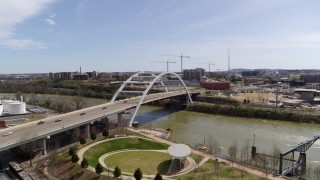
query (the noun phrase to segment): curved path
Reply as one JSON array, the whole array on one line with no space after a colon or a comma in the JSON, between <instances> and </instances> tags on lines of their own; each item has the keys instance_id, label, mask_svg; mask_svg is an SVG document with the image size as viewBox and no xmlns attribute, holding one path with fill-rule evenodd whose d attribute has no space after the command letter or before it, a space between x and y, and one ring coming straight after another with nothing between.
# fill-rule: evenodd
<instances>
[{"instance_id":1,"label":"curved path","mask_svg":"<svg viewBox=\"0 0 320 180\"><path fill-rule=\"evenodd\" d=\"M224 159L220 157L208 154L204 152L194 149L192 149L192 153L205 157L205 158L203 161L206 159L211 159L216 160L216 158L219 162L223 162L238 169L240 169L257 176L265 178L266 177L266 173L265 172L258 169L235 162L229 161L231 160ZM143 134L145 136L155 140L159 142L171 145L176 143L163 139L152 135L150 134ZM267 178L271 180L285 180L288 178L282 177L273 177L272 174L268 174ZM138 130L133 128L129 128L129 130L137 133L142 134L142 133ZM199 166L204 164L204 162L200 162L199 165Z\"/></svg>"},{"instance_id":2,"label":"curved path","mask_svg":"<svg viewBox=\"0 0 320 180\"><path fill-rule=\"evenodd\" d=\"M114 140L118 139L129 138L140 138L152 141L160 142L162 142L157 140L148 138L133 136L128 136L124 137L121 137L109 139L104 140L93 143L80 149L77 153L77 154L79 158L78 164L81 164L85 152L92 147L105 142ZM191 157L187 157L188 162L189 160L189 165L183 169L178 173L170 176L161 176L165 179L171 179L171 177L173 177L185 174L193 170L197 167L196 164L196 163ZM118 150L120 151L115 151L108 153L105 154L99 158L99 163L105 168L106 168L110 170L105 164L103 160L108 156L118 153L130 151L149 151L164 152L168 152L165 150ZM198 167L203 165L204 163L210 159L205 157L198 165ZM145 179L149 179L154 177L156 175L144 175L144 177L148 177ZM95 172L95 168L91 166L88 166L88 170ZM127 179L133 177L131 176L126 176L122 175L123 178ZM106 172L101 173L104 175L108 175L108 173ZM133 174L123 172L125 173L122 174L132 175ZM167 144L169 143L164 143Z\"/></svg>"},{"instance_id":3,"label":"curved path","mask_svg":"<svg viewBox=\"0 0 320 180\"><path fill-rule=\"evenodd\" d=\"M105 163L104 160L109 156L116 154L125 152L138 151L149 151L156 152L167 153L167 151L165 150L121 150L119 151L115 151L105 154L99 158L99 163L105 168L109 170L113 171L113 169L108 167ZM176 176L187 173L193 170L196 166L196 162L190 157L187 158L187 159L189 162L188 166L182 169L179 173L172 176L164 176L162 177L169 178L175 176ZM148 178L152 178L156 175L144 175L144 177ZM134 174L126 172L121 172L126 175L130 175L132 176Z\"/></svg>"}]
</instances>

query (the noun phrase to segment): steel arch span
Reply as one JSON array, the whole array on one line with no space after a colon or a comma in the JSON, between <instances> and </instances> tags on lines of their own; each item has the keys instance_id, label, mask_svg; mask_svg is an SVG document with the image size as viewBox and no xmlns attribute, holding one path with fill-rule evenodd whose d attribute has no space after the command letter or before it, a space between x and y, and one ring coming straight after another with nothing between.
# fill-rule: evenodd
<instances>
[{"instance_id":1,"label":"steel arch span","mask_svg":"<svg viewBox=\"0 0 320 180\"><path fill-rule=\"evenodd\" d=\"M132 116L129 123L129 126L132 127L132 123L139 109L148 93L155 83L160 82L160 83L164 88L166 92L168 92L167 88L161 80L162 77L166 75L173 75L179 79L179 80L182 84L188 96L189 102L193 103L190 93L187 87L183 81L180 76L173 72L163 72L158 75L153 74L155 73L145 72L138 72L127 79L119 88L111 100L111 102L114 102L121 92L130 93L141 93L140 99ZM143 91L128 91L122 90L129 84L146 84L147 88ZM146 82L134 81L135 78L152 78L153 80L149 82ZM146 74L151 74L147 76L146 75Z\"/></svg>"}]
</instances>

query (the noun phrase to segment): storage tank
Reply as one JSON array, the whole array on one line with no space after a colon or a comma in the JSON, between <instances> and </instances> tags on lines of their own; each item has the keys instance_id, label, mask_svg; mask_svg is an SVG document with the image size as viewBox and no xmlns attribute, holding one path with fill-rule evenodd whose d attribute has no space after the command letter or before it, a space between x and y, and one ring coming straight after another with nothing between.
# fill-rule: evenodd
<instances>
[{"instance_id":1,"label":"storage tank","mask_svg":"<svg viewBox=\"0 0 320 180\"><path fill-rule=\"evenodd\" d=\"M8 112L9 110L9 104L15 102L17 102L9 99L5 99L7 100L2 100L3 110L3 112Z\"/></svg>"},{"instance_id":2,"label":"storage tank","mask_svg":"<svg viewBox=\"0 0 320 180\"><path fill-rule=\"evenodd\" d=\"M0 117L2 115L3 111L3 106L0 101Z\"/></svg>"},{"instance_id":3,"label":"storage tank","mask_svg":"<svg viewBox=\"0 0 320 180\"><path fill-rule=\"evenodd\" d=\"M9 111L8 109L9 114L22 114L26 113L26 106L24 102L12 102L14 103L10 103L9 106Z\"/></svg>"}]
</instances>

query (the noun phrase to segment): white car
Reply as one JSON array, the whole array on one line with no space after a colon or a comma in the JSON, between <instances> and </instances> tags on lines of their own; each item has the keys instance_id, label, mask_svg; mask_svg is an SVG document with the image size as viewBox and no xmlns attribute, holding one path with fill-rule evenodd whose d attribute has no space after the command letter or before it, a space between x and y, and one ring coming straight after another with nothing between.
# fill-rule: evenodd
<instances>
[{"instance_id":1,"label":"white car","mask_svg":"<svg viewBox=\"0 0 320 180\"><path fill-rule=\"evenodd\" d=\"M5 136L3 137L8 136L12 134L11 130L10 132L6 132L2 135Z\"/></svg>"}]
</instances>

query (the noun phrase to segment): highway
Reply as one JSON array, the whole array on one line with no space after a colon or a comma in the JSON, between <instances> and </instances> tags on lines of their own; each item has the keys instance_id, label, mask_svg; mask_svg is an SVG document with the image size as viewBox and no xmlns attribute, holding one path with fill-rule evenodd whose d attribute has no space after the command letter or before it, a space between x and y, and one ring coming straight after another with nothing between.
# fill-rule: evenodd
<instances>
[{"instance_id":1,"label":"highway","mask_svg":"<svg viewBox=\"0 0 320 180\"><path fill-rule=\"evenodd\" d=\"M55 134L69 130L82 125L89 124L95 121L100 121L104 117L111 114L122 112L128 109L136 107L139 101L141 96L138 96L133 98L112 102L107 103L84 109L67 113L52 117L47 118L40 120L44 122L43 124L38 124L39 121L30 122L28 123L0 130L0 151L6 150L38 139L42 139ZM158 100L167 98L186 94L186 91L175 91L171 92L166 92L162 93L150 94L144 98L143 104ZM7 136L3 135L8 132L12 132L12 134ZM58 122L54 122L59 119L62 120ZM200 93L198 92L190 92L193 93ZM84 115L79 115L84 113Z\"/></svg>"}]
</instances>

